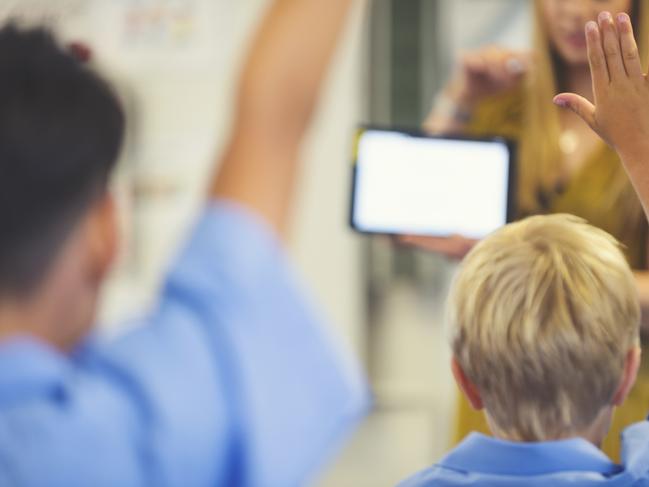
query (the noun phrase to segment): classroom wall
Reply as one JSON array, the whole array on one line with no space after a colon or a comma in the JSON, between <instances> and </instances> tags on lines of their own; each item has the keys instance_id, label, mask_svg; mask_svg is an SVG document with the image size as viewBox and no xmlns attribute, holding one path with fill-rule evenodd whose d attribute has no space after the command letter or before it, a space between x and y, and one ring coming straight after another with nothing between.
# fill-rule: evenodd
<instances>
[{"instance_id":1,"label":"classroom wall","mask_svg":"<svg viewBox=\"0 0 649 487\"><path fill-rule=\"evenodd\" d=\"M152 306L164 271L200 208L203 193L228 132L236 76L251 33L267 5L269 0L125 0L117 3L100 0L68 0L56 3L31 0L6 3L0 15L20 14L30 21L46 19L65 39L86 41L94 50L94 61L113 81L125 103L130 121L129 138L116 185L123 214L123 233L128 245L105 293L101 313L103 330L113 334L122 329L117 323ZM349 26L304 151L305 164L299 178L294 225L289 238L289 251L317 300L335 324L333 328L359 352L362 348L363 305L361 297L358 239L346 228L350 167L351 133L362 112L362 20L359 11Z\"/></svg>"},{"instance_id":2,"label":"classroom wall","mask_svg":"<svg viewBox=\"0 0 649 487\"><path fill-rule=\"evenodd\" d=\"M529 50L531 37L533 1L515 0L439 0L441 7L441 13L447 21L450 48L454 51L461 50L474 49L490 44L514 49Z\"/></svg>"}]
</instances>

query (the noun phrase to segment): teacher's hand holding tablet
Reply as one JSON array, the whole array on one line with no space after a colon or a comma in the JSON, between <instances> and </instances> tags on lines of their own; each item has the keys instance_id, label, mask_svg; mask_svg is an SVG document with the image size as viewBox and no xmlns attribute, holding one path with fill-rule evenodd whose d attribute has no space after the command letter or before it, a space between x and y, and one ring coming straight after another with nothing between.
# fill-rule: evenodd
<instances>
[{"instance_id":1,"label":"teacher's hand holding tablet","mask_svg":"<svg viewBox=\"0 0 649 487\"><path fill-rule=\"evenodd\" d=\"M486 98L508 92L515 87L529 70L531 65L531 54L524 52L511 50L495 46L491 46L465 53L460 57L455 74L447 85L436 98L433 109L424 124L425 129L430 133L452 133L459 130L470 121L472 113L477 104Z\"/></svg>"},{"instance_id":2,"label":"teacher's hand holding tablet","mask_svg":"<svg viewBox=\"0 0 649 487\"><path fill-rule=\"evenodd\" d=\"M430 252L440 254L452 259L461 259L476 245L479 240L466 238L459 235L455 235L448 237L439 237L409 236L396 236L396 241L401 244L421 249Z\"/></svg>"}]
</instances>

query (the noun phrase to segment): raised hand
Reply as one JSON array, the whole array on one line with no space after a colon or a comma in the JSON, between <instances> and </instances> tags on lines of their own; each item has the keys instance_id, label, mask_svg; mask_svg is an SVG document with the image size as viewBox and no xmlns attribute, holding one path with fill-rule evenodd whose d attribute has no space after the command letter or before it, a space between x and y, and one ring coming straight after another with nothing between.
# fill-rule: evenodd
<instances>
[{"instance_id":1,"label":"raised hand","mask_svg":"<svg viewBox=\"0 0 649 487\"><path fill-rule=\"evenodd\" d=\"M579 95L568 93L557 95L554 100L557 105L571 109L581 117L603 139L620 154L622 158L630 162L638 159L642 160L649 155L649 81L643 72L630 18L625 12L620 14L614 19L609 12L604 12L599 15L598 22L589 22L586 26L588 53L593 84L594 104Z\"/></svg>"},{"instance_id":2,"label":"raised hand","mask_svg":"<svg viewBox=\"0 0 649 487\"><path fill-rule=\"evenodd\" d=\"M649 81L643 71L630 18L626 13L618 14L614 20L609 12L602 12L598 18L598 22L589 22L586 27L589 60L593 84L594 103L572 93L565 93L555 96L554 104L571 109L577 114L605 141L618 152L647 213L649 205Z\"/></svg>"}]
</instances>

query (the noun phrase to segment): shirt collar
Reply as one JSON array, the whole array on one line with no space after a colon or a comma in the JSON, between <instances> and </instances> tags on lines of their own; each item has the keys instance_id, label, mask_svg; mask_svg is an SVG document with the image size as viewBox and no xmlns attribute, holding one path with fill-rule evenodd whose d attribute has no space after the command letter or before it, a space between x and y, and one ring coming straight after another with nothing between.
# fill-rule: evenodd
<instances>
[{"instance_id":1,"label":"shirt collar","mask_svg":"<svg viewBox=\"0 0 649 487\"><path fill-rule=\"evenodd\" d=\"M578 438L554 441L529 443L505 441L477 433L472 433L441 461L440 466L451 469L485 474L523 476L540 475L569 471L580 471L595 472L605 475L620 473L624 468L615 464L600 450L584 439Z\"/></svg>"},{"instance_id":2,"label":"shirt collar","mask_svg":"<svg viewBox=\"0 0 649 487\"><path fill-rule=\"evenodd\" d=\"M20 396L37 392L52 391L60 390L66 376L71 369L71 364L68 358L48 345L32 338L26 337L19 337L0 343L0 401L5 401Z\"/></svg>"}]
</instances>

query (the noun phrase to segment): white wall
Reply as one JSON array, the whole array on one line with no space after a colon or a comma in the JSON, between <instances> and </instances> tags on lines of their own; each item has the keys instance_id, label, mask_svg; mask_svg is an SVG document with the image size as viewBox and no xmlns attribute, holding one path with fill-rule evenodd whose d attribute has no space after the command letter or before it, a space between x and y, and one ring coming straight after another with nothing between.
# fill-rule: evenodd
<instances>
[{"instance_id":1,"label":"white wall","mask_svg":"<svg viewBox=\"0 0 649 487\"><path fill-rule=\"evenodd\" d=\"M442 13L448 20L447 28L450 32L450 46L452 50L463 49L473 49L490 44L508 47L514 49L529 49L531 39L531 26L532 2L527 0L442 0Z\"/></svg>"},{"instance_id":2,"label":"white wall","mask_svg":"<svg viewBox=\"0 0 649 487\"><path fill-rule=\"evenodd\" d=\"M298 264L333 322L359 353L364 345L365 307L360 263L361 237L352 233L348 228L352 162L352 135L363 114L366 95L363 89L364 63L365 54L362 35L363 9L361 4L350 24L337 57L312 130L304 152L305 165L301 177L295 215L295 224L291 248Z\"/></svg>"}]
</instances>

